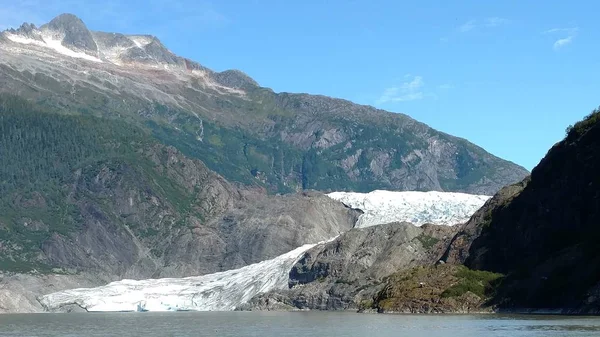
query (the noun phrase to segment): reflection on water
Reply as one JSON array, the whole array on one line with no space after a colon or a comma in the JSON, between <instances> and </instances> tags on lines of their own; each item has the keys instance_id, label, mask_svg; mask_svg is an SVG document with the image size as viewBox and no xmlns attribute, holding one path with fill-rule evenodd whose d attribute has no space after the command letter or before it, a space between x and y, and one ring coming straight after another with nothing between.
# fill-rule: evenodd
<instances>
[{"instance_id":1,"label":"reflection on water","mask_svg":"<svg viewBox=\"0 0 600 337\"><path fill-rule=\"evenodd\" d=\"M386 315L326 312L181 312L177 313L110 313L62 314L0 315L0 336L80 336L85 337L108 336L256 336L264 337L279 336L446 336L452 337L483 336L508 336L512 337L551 336L600 336L600 318L589 317L533 316L505 315Z\"/></svg>"}]
</instances>

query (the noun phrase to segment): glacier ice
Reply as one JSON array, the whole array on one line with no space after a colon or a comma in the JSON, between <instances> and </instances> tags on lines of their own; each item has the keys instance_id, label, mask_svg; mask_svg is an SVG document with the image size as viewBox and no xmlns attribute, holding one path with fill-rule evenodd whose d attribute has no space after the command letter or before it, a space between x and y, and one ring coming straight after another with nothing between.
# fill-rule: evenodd
<instances>
[{"instance_id":1,"label":"glacier ice","mask_svg":"<svg viewBox=\"0 0 600 337\"><path fill-rule=\"evenodd\" d=\"M443 225L453 225L465 222L491 197L489 196L450 192L422 192L412 191L400 192L379 190L368 193L342 192L334 192L327 195L331 198L341 202L350 207L360 209L364 212L359 218L356 227L360 228L395 222L410 222L418 226L428 223Z\"/></svg>"},{"instance_id":2,"label":"glacier ice","mask_svg":"<svg viewBox=\"0 0 600 337\"><path fill-rule=\"evenodd\" d=\"M229 311L246 302L259 293L267 292L271 290L284 289L288 287L289 272L294 264L301 258L306 251L315 246L315 244L307 244L275 258L233 270L195 277L136 280L123 280L110 283L104 286L93 288L82 288L63 291L46 295L39 298L40 303L48 310L56 310L68 305L76 305L89 311Z\"/></svg>"},{"instance_id":3,"label":"glacier ice","mask_svg":"<svg viewBox=\"0 0 600 337\"><path fill-rule=\"evenodd\" d=\"M122 280L99 287L74 289L53 293L39 298L40 303L48 310L57 310L64 306L77 305L89 311L221 311L233 310L256 295L273 290L288 288L289 272L294 264L311 248L317 244L307 244L275 258L233 270L195 277L136 280ZM351 207L364 210L355 227L359 228L399 221L407 221L419 226L428 223L451 225L464 222L491 197L486 196L444 192L395 192L378 190L368 193L336 192L328 194L331 198L342 202Z\"/></svg>"}]
</instances>

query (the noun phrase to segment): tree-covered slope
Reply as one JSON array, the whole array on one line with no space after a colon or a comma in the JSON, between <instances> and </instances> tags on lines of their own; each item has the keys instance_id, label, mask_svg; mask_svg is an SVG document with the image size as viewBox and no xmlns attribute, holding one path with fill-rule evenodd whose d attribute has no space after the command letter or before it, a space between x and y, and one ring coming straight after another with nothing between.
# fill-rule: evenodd
<instances>
[{"instance_id":1,"label":"tree-covered slope","mask_svg":"<svg viewBox=\"0 0 600 337\"><path fill-rule=\"evenodd\" d=\"M85 272L101 275L106 279L129 277L184 276L203 274L239 267L279 255L304 244L324 240L352 227L356 219L355 212L321 194L313 193L283 196L269 196L259 187L243 187L229 183L197 160L189 159L174 148L161 145L150 133L135 126L108 118L46 113L15 96L0 96L0 243L0 271L28 271L74 273Z\"/></svg>"}]
</instances>

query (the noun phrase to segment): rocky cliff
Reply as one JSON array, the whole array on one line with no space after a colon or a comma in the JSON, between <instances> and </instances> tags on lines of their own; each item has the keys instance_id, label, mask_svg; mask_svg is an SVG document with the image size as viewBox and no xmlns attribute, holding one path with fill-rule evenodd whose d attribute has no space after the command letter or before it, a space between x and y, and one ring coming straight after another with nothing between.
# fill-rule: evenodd
<instances>
[{"instance_id":1,"label":"rocky cliff","mask_svg":"<svg viewBox=\"0 0 600 337\"><path fill-rule=\"evenodd\" d=\"M597 312L600 304L598 296L600 265L597 243L600 238L600 155L600 111L596 110L582 121L569 128L566 138L552 147L530 176L518 184L506 187L477 212L454 239L445 257L450 262L464 262L467 267L503 273L508 275L498 289L494 303L502 308L535 310L558 309L564 312Z\"/></svg>"},{"instance_id":2,"label":"rocky cliff","mask_svg":"<svg viewBox=\"0 0 600 337\"><path fill-rule=\"evenodd\" d=\"M418 227L408 223L392 223L366 228L356 228L342 235L330 243L310 249L305 255L292 269L289 274L289 290L272 292L258 296L239 309L246 310L294 310L307 309L330 310L363 309L370 308L377 292L383 289L386 283L386 278L400 270L404 270L421 265L433 265L455 232L455 227L430 225Z\"/></svg>"}]
</instances>

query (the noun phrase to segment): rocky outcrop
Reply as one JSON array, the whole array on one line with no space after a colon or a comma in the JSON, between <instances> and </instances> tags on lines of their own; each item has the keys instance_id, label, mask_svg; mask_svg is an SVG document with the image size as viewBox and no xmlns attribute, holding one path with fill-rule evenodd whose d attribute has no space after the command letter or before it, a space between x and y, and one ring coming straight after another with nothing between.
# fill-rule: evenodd
<instances>
[{"instance_id":1,"label":"rocky outcrop","mask_svg":"<svg viewBox=\"0 0 600 337\"><path fill-rule=\"evenodd\" d=\"M487 270L508 274L498 291L494 302L503 309L554 310L558 309L564 312L595 312L600 304L597 294L600 265L597 243L600 238L600 160L600 112L596 110L584 120L571 127L565 139L554 146L527 179L518 184L506 187L492 199L465 225L454 239L446 255L447 261L458 263L463 262L470 268Z\"/></svg>"},{"instance_id":2,"label":"rocky outcrop","mask_svg":"<svg viewBox=\"0 0 600 337\"><path fill-rule=\"evenodd\" d=\"M61 14L46 24L39 28L44 32L53 35L56 40L60 40L62 45L67 48L70 48L78 51L82 51L93 56L98 56L98 49L91 32L87 28L83 21L73 14Z\"/></svg>"},{"instance_id":3,"label":"rocky outcrop","mask_svg":"<svg viewBox=\"0 0 600 337\"><path fill-rule=\"evenodd\" d=\"M376 294L371 302L364 302L361 311L375 311L382 313L428 314L453 313L476 313L493 312L494 308L490 306L488 302L491 292L487 291L486 287L491 287L492 283L502 276L498 274L471 271L463 266L446 264L440 264L433 266L421 266L399 272L389 277L383 289Z\"/></svg>"},{"instance_id":4,"label":"rocky outcrop","mask_svg":"<svg viewBox=\"0 0 600 337\"><path fill-rule=\"evenodd\" d=\"M239 309L246 310L302 310L306 309L335 310L358 309L366 303L372 303L372 299L385 285L385 278L398 271L421 265L432 265L442 253L443 249L455 232L453 227L430 225L418 227L408 223L393 223L374 227L351 230L330 243L310 249L290 272L289 290L269 293L258 296Z\"/></svg>"}]
</instances>

